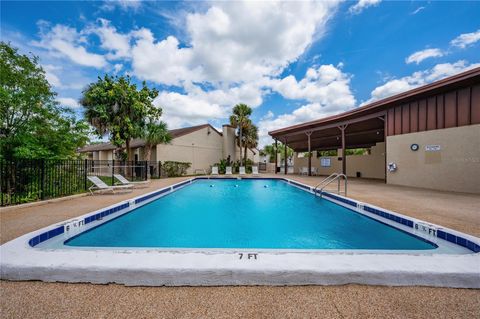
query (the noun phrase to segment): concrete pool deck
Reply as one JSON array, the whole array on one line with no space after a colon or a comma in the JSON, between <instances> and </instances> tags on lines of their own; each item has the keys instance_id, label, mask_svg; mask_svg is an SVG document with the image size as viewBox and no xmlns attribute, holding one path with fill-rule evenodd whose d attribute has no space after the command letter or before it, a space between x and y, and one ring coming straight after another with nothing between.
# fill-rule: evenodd
<instances>
[{"instance_id":1,"label":"concrete pool deck","mask_svg":"<svg viewBox=\"0 0 480 319\"><path fill-rule=\"evenodd\" d=\"M143 301L138 295L153 296L166 303L169 310L176 309L179 313L172 312L171 316L189 317L222 316L221 310L232 309L232 313L223 313L224 316L272 315L289 314L300 317L320 315L334 317L342 317L374 316L380 313L401 317L439 314L443 317L461 316L480 312L480 295L478 290L408 287L382 287L353 285L329 287L255 287L181 288L131 288L112 285L102 287L86 284L52 284L33 282L2 282L1 284L2 297L0 302L2 313L8 308L11 315L38 316L34 309L42 308L37 298L26 298L18 291L23 291L25 295L41 291L59 313L64 313L61 305L54 301L63 301L61 297L51 295L52 290L60 290L71 291L65 300L81 299L85 303L96 303L96 294L101 293L109 294L115 292L125 296L125 303L146 311L149 305L148 298ZM400 213L445 226L477 236L480 236L480 195L455 194L386 185L379 181L359 180L352 179L349 183L349 197L396 211ZM0 239L2 243L29 232L94 210L180 181L187 178L155 180L150 187L124 195L109 195L90 197L79 197L37 206L8 208L0 210ZM385 307L384 299L373 299L374 294L391 296L391 306L396 309L394 313L387 311L377 312ZM336 300L333 305L325 301L319 302L320 296L334 298L350 291L356 297ZM301 177L288 174L288 177L314 186L322 177ZM104 310L109 312L92 312L89 316L109 316L115 305L115 297L109 301L112 307ZM412 304L404 304L405 300L396 300L404 297L407 291L411 302L423 303L425 307L417 310ZM280 310L270 307L271 300L279 300ZM184 305L189 300L187 296L191 296L196 306ZM169 295L184 296L173 300L169 299ZM156 313L144 313L144 317L153 317ZM237 305L231 298L231 294L238 297ZM290 294L295 295L296 302L291 302ZM363 306L359 306L361 298L366 302ZM394 307L394 302L403 305L398 308ZM225 298L213 298L216 294ZM364 298L363 294L370 295L370 298ZM413 293L417 298L410 298ZM165 309L165 316L170 312ZM239 312L242 308L246 313Z\"/></svg>"}]
</instances>

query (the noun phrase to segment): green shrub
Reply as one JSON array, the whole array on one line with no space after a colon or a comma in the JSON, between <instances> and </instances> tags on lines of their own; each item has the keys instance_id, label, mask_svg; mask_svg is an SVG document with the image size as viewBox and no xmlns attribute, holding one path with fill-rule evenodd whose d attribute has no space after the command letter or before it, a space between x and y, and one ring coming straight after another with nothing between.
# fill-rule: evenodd
<instances>
[{"instance_id":1,"label":"green shrub","mask_svg":"<svg viewBox=\"0 0 480 319\"><path fill-rule=\"evenodd\" d=\"M190 168L191 164L192 163L182 162L170 161L166 161L162 163L162 175L164 175L168 177L175 177L182 176L186 174L188 168Z\"/></svg>"}]
</instances>

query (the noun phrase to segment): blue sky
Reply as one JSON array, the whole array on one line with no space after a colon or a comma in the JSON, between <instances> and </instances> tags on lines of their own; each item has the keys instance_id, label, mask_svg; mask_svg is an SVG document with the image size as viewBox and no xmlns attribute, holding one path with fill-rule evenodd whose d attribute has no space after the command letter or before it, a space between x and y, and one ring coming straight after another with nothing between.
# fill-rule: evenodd
<instances>
[{"instance_id":1,"label":"blue sky","mask_svg":"<svg viewBox=\"0 0 480 319\"><path fill-rule=\"evenodd\" d=\"M328 2L236 2L62 1L1 1L1 39L10 43L24 53L30 52L38 56L61 103L76 109L78 116L83 116L78 101L83 87L104 74L129 74L137 82L144 81L161 92L155 103L163 108L165 120L172 129L208 122L219 128L226 122L232 106L241 102L254 107L253 119L259 125L262 145L269 142L267 131L338 113L454 74L480 65L480 2L438 2L362 0L358 1Z\"/></svg>"}]
</instances>

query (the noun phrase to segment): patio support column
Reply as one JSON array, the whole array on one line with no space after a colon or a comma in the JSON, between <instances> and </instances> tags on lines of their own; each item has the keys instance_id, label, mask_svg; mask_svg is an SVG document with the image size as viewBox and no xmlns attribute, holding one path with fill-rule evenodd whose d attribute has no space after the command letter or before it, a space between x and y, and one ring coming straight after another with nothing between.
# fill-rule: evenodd
<instances>
[{"instance_id":1,"label":"patio support column","mask_svg":"<svg viewBox=\"0 0 480 319\"><path fill-rule=\"evenodd\" d=\"M285 165L284 170L284 174L287 175L288 168L287 151L287 138L285 138L284 143L284 161Z\"/></svg>"},{"instance_id":2,"label":"patio support column","mask_svg":"<svg viewBox=\"0 0 480 319\"><path fill-rule=\"evenodd\" d=\"M337 127L341 130L342 144L342 172L345 176L347 174L346 169L346 144L345 135L345 131L348 125L349 124L347 124Z\"/></svg>"},{"instance_id":3,"label":"patio support column","mask_svg":"<svg viewBox=\"0 0 480 319\"><path fill-rule=\"evenodd\" d=\"M278 142L276 138L275 140L275 174L277 174L278 160Z\"/></svg>"},{"instance_id":4,"label":"patio support column","mask_svg":"<svg viewBox=\"0 0 480 319\"><path fill-rule=\"evenodd\" d=\"M312 132L310 131L311 132L306 132L306 134L308 138L308 155L309 153L308 160L308 176L312 176L311 167L311 156L312 158L311 149L311 136Z\"/></svg>"}]
</instances>

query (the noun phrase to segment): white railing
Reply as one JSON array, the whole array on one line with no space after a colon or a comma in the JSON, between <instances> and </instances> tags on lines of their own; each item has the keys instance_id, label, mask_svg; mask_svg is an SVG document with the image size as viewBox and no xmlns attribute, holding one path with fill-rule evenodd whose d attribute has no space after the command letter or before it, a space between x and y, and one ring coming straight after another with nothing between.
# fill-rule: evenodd
<instances>
[{"instance_id":1,"label":"white railing","mask_svg":"<svg viewBox=\"0 0 480 319\"><path fill-rule=\"evenodd\" d=\"M337 193L341 195L341 180L343 177L344 181L344 190L343 192L344 196L347 196L347 176L344 174L337 173L333 173L327 177L314 187L314 195L316 196L319 189L320 198L322 195L322 193L325 187L326 187L330 184L335 181L337 181Z\"/></svg>"}]
</instances>

